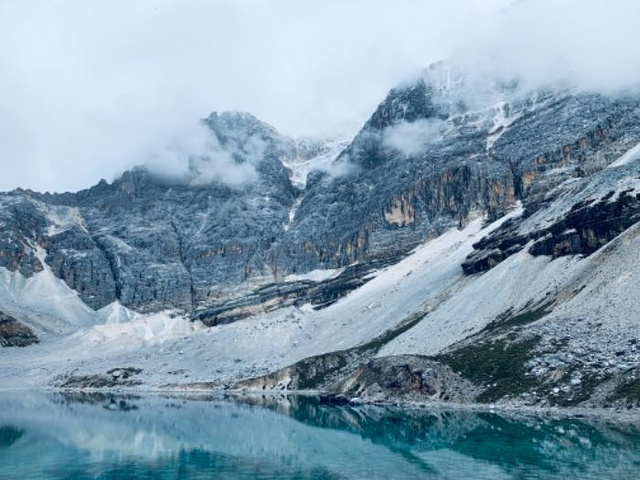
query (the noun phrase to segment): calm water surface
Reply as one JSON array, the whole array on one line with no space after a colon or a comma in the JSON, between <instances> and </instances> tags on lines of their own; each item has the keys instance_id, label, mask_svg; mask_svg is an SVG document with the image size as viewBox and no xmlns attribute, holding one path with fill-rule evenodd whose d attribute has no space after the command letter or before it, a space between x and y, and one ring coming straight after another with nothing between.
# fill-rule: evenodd
<instances>
[{"instance_id":1,"label":"calm water surface","mask_svg":"<svg viewBox=\"0 0 640 480\"><path fill-rule=\"evenodd\" d=\"M325 406L310 398L300 397L232 400L217 398L114 397L102 395L0 395L0 479L403 479L631 479L640 478L640 431L635 426L583 420L499 416L495 414L452 411L407 410L364 406Z\"/></svg>"}]
</instances>

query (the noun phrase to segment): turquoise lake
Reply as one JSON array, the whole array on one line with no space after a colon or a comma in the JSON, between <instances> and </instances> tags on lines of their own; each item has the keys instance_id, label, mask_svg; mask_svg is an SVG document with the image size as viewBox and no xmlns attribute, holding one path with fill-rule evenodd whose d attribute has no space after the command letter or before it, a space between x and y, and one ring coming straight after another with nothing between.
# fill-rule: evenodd
<instances>
[{"instance_id":1,"label":"turquoise lake","mask_svg":"<svg viewBox=\"0 0 640 480\"><path fill-rule=\"evenodd\" d=\"M251 397L237 400L205 397L190 399L155 396L125 397L91 394L67 395L53 394L0 395L0 478L5 479L414 479L640 479L640 430L635 426L603 421L470 412L364 406L343 406L323 405L311 397Z\"/></svg>"}]
</instances>

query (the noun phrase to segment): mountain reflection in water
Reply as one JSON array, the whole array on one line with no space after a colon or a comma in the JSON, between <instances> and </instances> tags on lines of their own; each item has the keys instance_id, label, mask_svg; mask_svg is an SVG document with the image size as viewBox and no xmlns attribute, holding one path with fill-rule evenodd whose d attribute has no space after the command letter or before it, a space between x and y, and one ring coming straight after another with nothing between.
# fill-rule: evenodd
<instances>
[{"instance_id":1,"label":"mountain reflection in water","mask_svg":"<svg viewBox=\"0 0 640 480\"><path fill-rule=\"evenodd\" d=\"M5 394L0 396L0 479L198 479L203 478L258 479L401 479L408 478L461 479L568 479L635 478L640 471L640 431L637 426L582 419L563 419L525 415L507 417L491 413L363 406L322 405L313 397L247 397L235 399L218 397L193 398L152 396L121 397L99 394Z\"/></svg>"}]
</instances>

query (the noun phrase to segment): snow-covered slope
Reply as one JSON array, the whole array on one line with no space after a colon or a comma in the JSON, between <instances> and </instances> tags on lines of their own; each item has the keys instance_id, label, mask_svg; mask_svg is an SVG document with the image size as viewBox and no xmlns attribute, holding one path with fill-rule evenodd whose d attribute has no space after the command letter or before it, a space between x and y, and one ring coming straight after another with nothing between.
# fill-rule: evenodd
<instances>
[{"instance_id":1,"label":"snow-covered slope","mask_svg":"<svg viewBox=\"0 0 640 480\"><path fill-rule=\"evenodd\" d=\"M305 190L309 173L315 170L319 171L328 172L334 168L333 163L342 151L348 146L350 139L345 136L338 136L335 138L327 140L301 139L296 142L298 146L298 155L294 157L282 160L282 162L291 172L291 181L294 187L301 191Z\"/></svg>"},{"instance_id":2,"label":"snow-covered slope","mask_svg":"<svg viewBox=\"0 0 640 480\"><path fill-rule=\"evenodd\" d=\"M545 255L532 255L526 247L480 276L475 277L448 302L429 314L425 321L382 349L379 355L412 354L433 355L460 338L460 329L465 329L467 335L475 333L506 311L518 312L528 306L551 302L556 304L546 320L550 322L571 318L595 322L603 321L603 328L609 330L608 339L613 335L617 340L616 345L621 348L625 338L633 337L635 329L640 329L640 295L633 285L640 272L640 226L635 223L618 236L614 235L611 242L591 255L560 255L556 258ZM548 203L541 209L520 219L514 236L538 232L558 222L580 206L598 205L599 201L612 205L624 195L635 199L640 192L640 159L619 164L615 171L607 169L589 179L569 180L548 195ZM594 211L593 223L603 224ZM435 335L437 339L425 343L424 339ZM532 239L527 245L532 246L536 241ZM623 216L618 210L616 215Z\"/></svg>"},{"instance_id":3,"label":"snow-covered slope","mask_svg":"<svg viewBox=\"0 0 640 480\"><path fill-rule=\"evenodd\" d=\"M68 334L80 328L88 326L96 322L95 312L79 299L78 294L65 283L54 275L46 263L42 262L44 270L27 279L18 271L12 272L0 267L0 311L19 317L28 325L41 334ZM39 252L41 259L44 254L40 248Z\"/></svg>"},{"instance_id":4,"label":"snow-covered slope","mask_svg":"<svg viewBox=\"0 0 640 480\"><path fill-rule=\"evenodd\" d=\"M633 160L583 179L568 179L522 215L513 215L494 227L478 232L472 254L461 261L483 265L464 276L459 267L462 257L468 254L464 241L449 251L438 247L463 232L449 232L419 248L402 262L380 274L376 281L389 283L374 307L391 307L399 319L413 319L410 324L388 322L385 336L370 330L371 342L360 341L358 349L338 340L332 354L306 360L273 374L240 384L244 388L297 388L301 385L381 400L397 399L409 394L414 399L448 399L456 389L467 389L464 394L480 401L507 401L541 405L609 405L636 401L636 388L640 365L640 351L637 338L640 327L640 297L634 285L640 274L640 160ZM443 388L436 374L424 372L425 357L452 380ZM419 294L423 302L414 304L408 296L390 294L398 287ZM393 283L400 272L411 273L413 285ZM335 306L337 310L368 290L366 286ZM477 390L470 390L465 381L471 381ZM369 326L375 324L375 314L371 315ZM414 380L402 383L408 374ZM350 338L359 338L354 330Z\"/></svg>"},{"instance_id":5,"label":"snow-covered slope","mask_svg":"<svg viewBox=\"0 0 640 480\"><path fill-rule=\"evenodd\" d=\"M0 350L4 367L0 373L0 386L43 382L42 376L31 383L29 368L38 371L44 370L53 375L101 373L115 367L132 366L144 369L145 382L151 385L213 381L230 382L276 369L310 356L352 347L376 337L397 324L413 312L441 302L451 294L448 289L462 278L460 264L471 251L473 242L496 228L507 219L520 214L522 209L517 209L507 217L484 228L480 217L462 230L455 229L419 247L409 256L397 264L373 273L374 278L351 294L325 309L315 310L309 305L287 308L232 323L203 329L182 316L165 313L146 315L134 314L117 303L106 307L88 318L91 323L53 344L20 351ZM29 366L19 377L11 379L26 362ZM170 373L177 370L183 372L179 378Z\"/></svg>"}]
</instances>

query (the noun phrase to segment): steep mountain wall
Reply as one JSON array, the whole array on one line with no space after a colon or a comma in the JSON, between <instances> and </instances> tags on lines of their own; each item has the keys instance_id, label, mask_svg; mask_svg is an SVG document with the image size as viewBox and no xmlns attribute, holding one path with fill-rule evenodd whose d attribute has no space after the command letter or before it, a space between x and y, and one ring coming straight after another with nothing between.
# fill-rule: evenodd
<instances>
[{"instance_id":1,"label":"steep mountain wall","mask_svg":"<svg viewBox=\"0 0 640 480\"><path fill-rule=\"evenodd\" d=\"M429 70L417 80L393 89L352 141L333 162L323 162L323 170L311 172L303 183L285 167L328 152L322 143L292 141L249 114L213 114L203 121L217 147L210 155L225 154L231 163L255 173L248 182L234 186L202 179L212 158L193 158L188 173L180 178L162 176L142 167L127 172L110 184L104 182L76 194L41 194L20 190L0 195L0 266L28 277L44 269L37 253L41 247L51 271L79 293L83 301L96 310L117 300L126 307L148 312L176 308L215 324L221 312L235 310L229 318L238 318L312 297L320 305L362 283L369 269L340 277L331 288L318 290L315 284L279 286L288 275L360 264L381 265L395 262L421 242L482 216L491 221L503 216L518 200L523 202L529 217L579 179L591 177L640 141L640 102L632 97L611 98L573 90L525 91L515 83L477 83L440 65ZM564 239L563 225L554 227L555 239L542 241L532 250L541 254L578 253L586 245L597 246L634 221L634 214L593 244L586 231ZM496 245L485 239L464 267L467 272L482 271L514 252L524 247L525 236L516 241L510 238ZM326 299L308 292L328 291Z\"/></svg>"}]
</instances>

